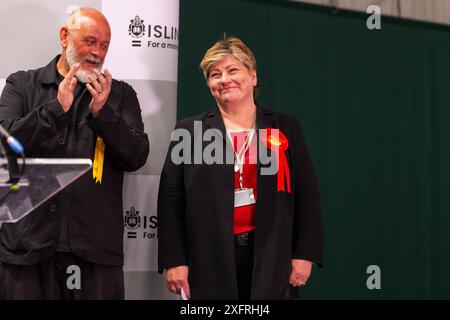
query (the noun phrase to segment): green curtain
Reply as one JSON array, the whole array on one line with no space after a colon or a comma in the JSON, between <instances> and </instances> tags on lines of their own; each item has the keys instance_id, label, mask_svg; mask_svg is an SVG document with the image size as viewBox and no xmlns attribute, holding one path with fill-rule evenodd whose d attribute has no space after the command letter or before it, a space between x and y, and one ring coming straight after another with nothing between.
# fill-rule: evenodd
<instances>
[{"instance_id":1,"label":"green curtain","mask_svg":"<svg viewBox=\"0 0 450 320\"><path fill-rule=\"evenodd\" d=\"M320 182L326 229L326 257L324 269L314 269L308 285L299 291L302 299L450 299L450 145L447 125L450 121L450 28L442 26L392 18L382 17L382 29L370 31L366 27L367 14L342 11L334 15L329 8L278 1L181 0L178 96L178 117L181 118L209 110L214 104L198 66L205 50L225 34L239 36L254 51L258 64L258 74L262 87L258 101L260 105L295 115L301 120L308 145L314 161ZM381 290L369 290L366 285L368 265L378 265L381 269Z\"/></svg>"}]
</instances>

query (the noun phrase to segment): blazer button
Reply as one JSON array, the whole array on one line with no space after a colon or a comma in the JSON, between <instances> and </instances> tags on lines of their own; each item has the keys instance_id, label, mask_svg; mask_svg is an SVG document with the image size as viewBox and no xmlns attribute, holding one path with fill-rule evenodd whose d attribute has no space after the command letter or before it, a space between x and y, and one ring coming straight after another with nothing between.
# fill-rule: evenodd
<instances>
[{"instance_id":1,"label":"blazer button","mask_svg":"<svg viewBox=\"0 0 450 320\"><path fill-rule=\"evenodd\" d=\"M59 145L64 145L65 144L65 140L62 136L61 139L60 137L58 141Z\"/></svg>"},{"instance_id":2,"label":"blazer button","mask_svg":"<svg viewBox=\"0 0 450 320\"><path fill-rule=\"evenodd\" d=\"M50 213L52 214L56 212L56 208L57 208L55 204L51 204L53 205L50 205L49 210Z\"/></svg>"}]
</instances>

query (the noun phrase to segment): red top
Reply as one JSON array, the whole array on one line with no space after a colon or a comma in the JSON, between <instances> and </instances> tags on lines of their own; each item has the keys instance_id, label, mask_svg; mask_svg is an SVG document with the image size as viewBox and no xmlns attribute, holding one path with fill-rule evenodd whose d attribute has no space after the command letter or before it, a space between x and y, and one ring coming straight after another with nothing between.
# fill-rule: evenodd
<instances>
[{"instance_id":1,"label":"red top","mask_svg":"<svg viewBox=\"0 0 450 320\"><path fill-rule=\"evenodd\" d=\"M257 158L257 137L255 132L250 147L245 153L243 169L243 188L253 188L255 200L257 199L257 166L256 162ZM255 228L255 216L256 204L234 207L234 234L238 234L250 231ZM231 133L235 150L239 151L245 142L248 131ZM239 178L239 171L235 173L235 181L234 185L235 189L240 189Z\"/></svg>"}]
</instances>

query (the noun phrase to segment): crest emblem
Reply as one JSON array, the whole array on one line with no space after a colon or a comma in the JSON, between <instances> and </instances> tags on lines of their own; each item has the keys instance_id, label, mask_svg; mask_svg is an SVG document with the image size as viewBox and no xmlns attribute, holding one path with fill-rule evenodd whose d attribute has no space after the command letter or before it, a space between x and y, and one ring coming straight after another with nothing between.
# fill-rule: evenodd
<instances>
[{"instance_id":1,"label":"crest emblem","mask_svg":"<svg viewBox=\"0 0 450 320\"><path fill-rule=\"evenodd\" d=\"M132 206L129 211L128 209L126 212L126 214L124 217L124 226L128 228L129 229L135 229L139 227L140 226L141 218L139 215L139 211L135 210L134 206L133 208Z\"/></svg>"},{"instance_id":2,"label":"crest emblem","mask_svg":"<svg viewBox=\"0 0 450 320\"><path fill-rule=\"evenodd\" d=\"M133 20L130 20L129 29L128 28L129 34L133 37L138 38L142 37L145 33L145 25L143 24L144 20L140 19L140 18L137 14Z\"/></svg>"}]
</instances>

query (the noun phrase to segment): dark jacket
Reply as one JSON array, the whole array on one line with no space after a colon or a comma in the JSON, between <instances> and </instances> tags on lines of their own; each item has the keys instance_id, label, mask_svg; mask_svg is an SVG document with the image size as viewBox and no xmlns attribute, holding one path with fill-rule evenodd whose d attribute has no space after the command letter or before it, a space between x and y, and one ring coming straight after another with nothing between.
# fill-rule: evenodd
<instances>
[{"instance_id":1,"label":"dark jacket","mask_svg":"<svg viewBox=\"0 0 450 320\"><path fill-rule=\"evenodd\" d=\"M0 261L16 264L31 265L52 255L57 246L62 228L66 227L67 239L74 254L91 262L112 265L123 265L123 237L122 188L124 171L133 171L144 165L149 152L148 138L144 131L139 104L135 91L125 82L113 80L111 92L105 105L97 117L93 118L87 109L91 99L90 93L80 84L79 93L69 112L65 113L56 98L59 83L62 79L56 68L59 56L43 68L27 71L20 71L9 76L0 99L0 123L24 145L26 157L87 158L93 159L96 137L102 137L106 145L102 183L94 183L91 171L17 223L3 225L0 231ZM62 217L66 217L65 221L61 222Z\"/></svg>"},{"instance_id":2,"label":"dark jacket","mask_svg":"<svg viewBox=\"0 0 450 320\"><path fill-rule=\"evenodd\" d=\"M181 265L189 265L189 281L192 299L237 299L238 295L235 269L233 225L234 189L234 173L232 164L174 164L171 160L171 151L177 143L172 140L161 176L158 200L158 260L160 270ZM255 238L252 288L251 299L290 299L289 279L291 266L291 259L296 258L309 260L321 265L323 260L323 225L318 184L311 160L305 144L299 121L291 116L257 107L257 129L277 128L286 135L289 145L286 155L290 170L292 193L277 191L277 175L261 175L261 170L264 166L258 159L257 196L255 223ZM210 128L217 128L222 132L223 144L227 145L224 124L219 110L216 108L211 111L179 122L176 127L185 129L194 137L194 121L202 121L202 132Z\"/></svg>"}]
</instances>

